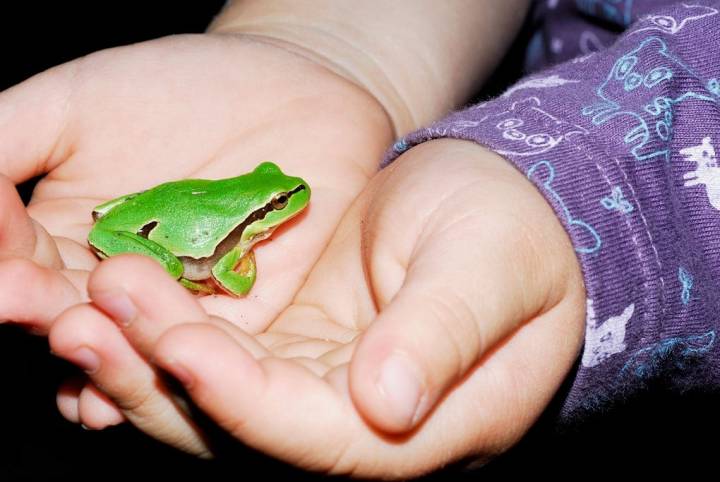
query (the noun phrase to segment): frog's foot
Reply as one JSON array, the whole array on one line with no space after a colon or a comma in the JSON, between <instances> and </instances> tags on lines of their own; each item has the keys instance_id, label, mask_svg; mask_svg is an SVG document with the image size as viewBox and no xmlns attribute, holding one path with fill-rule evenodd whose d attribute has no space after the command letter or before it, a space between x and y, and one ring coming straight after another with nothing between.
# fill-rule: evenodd
<instances>
[{"instance_id":1,"label":"frog's foot","mask_svg":"<svg viewBox=\"0 0 720 482\"><path fill-rule=\"evenodd\" d=\"M164 247L140 235L129 232L101 229L96 226L90 232L88 236L88 241L91 247L103 257L109 257L121 254L140 254L149 256L158 261L166 270L170 275L177 279L182 275L184 269L182 263L177 257Z\"/></svg>"},{"instance_id":2,"label":"frog's foot","mask_svg":"<svg viewBox=\"0 0 720 482\"><path fill-rule=\"evenodd\" d=\"M212 274L214 279L223 290L232 295L239 296L245 295L250 290L254 283L256 275L256 266L252 250L243 256L240 247L235 247L223 256L212 269Z\"/></svg>"},{"instance_id":3,"label":"frog's foot","mask_svg":"<svg viewBox=\"0 0 720 482\"><path fill-rule=\"evenodd\" d=\"M179 279L180 284L189 290L196 292L199 294L214 294L218 292L214 287L207 283L201 282L197 282L183 278Z\"/></svg>"}]
</instances>

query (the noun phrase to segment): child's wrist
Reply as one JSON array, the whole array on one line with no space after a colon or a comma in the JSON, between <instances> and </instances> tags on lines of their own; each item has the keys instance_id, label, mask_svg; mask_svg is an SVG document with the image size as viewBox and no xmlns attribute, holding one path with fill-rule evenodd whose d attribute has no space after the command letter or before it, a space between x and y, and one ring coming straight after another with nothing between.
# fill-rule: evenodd
<instances>
[{"instance_id":1,"label":"child's wrist","mask_svg":"<svg viewBox=\"0 0 720 482\"><path fill-rule=\"evenodd\" d=\"M396 136L412 131L418 124L410 110L408 102L388 78L379 63L370 58L355 46L351 44L338 42L331 32L321 29L311 29L298 25L284 25L268 18L253 21L243 18L233 18L225 20L221 14L209 28L209 33L233 34L242 35L257 41L273 45L301 56L327 69L362 88L380 104L386 112L393 126Z\"/></svg>"},{"instance_id":2,"label":"child's wrist","mask_svg":"<svg viewBox=\"0 0 720 482\"><path fill-rule=\"evenodd\" d=\"M460 2L450 5L429 0L418 3L414 0L410 3L340 2L334 1L299 2L295 0L245 0L229 2L207 30L212 33L248 35L304 56L363 88L381 104L390 118L397 136L405 134L440 117L466 102L493 68L512 39L524 16L528 0L511 0L489 10L479 2Z\"/></svg>"}]
</instances>

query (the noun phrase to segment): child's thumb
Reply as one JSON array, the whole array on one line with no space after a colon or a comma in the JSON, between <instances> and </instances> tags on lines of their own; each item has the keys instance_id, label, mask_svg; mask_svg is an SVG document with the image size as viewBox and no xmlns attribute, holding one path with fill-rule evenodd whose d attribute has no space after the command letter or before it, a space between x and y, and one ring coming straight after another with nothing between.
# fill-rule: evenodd
<instances>
[{"instance_id":1,"label":"child's thumb","mask_svg":"<svg viewBox=\"0 0 720 482\"><path fill-rule=\"evenodd\" d=\"M476 368L481 367L483 358L492 355L502 342L524 324L530 322L550 310L565 298L564 280L580 283L579 267L576 280L567 280L560 270L542 262L534 258L538 253L502 235L494 236L473 237L471 243L449 243L439 241L412 260L402 286L360 340L350 366L350 388L354 403L369 422L386 432L398 433L413 429L452 388ZM570 257L574 254L568 242ZM464 254L452 257L453 252Z\"/></svg>"},{"instance_id":2,"label":"child's thumb","mask_svg":"<svg viewBox=\"0 0 720 482\"><path fill-rule=\"evenodd\" d=\"M44 72L0 93L0 173L10 178L13 182L18 183L47 172L54 159L62 148L61 139L65 127L73 77L76 63L70 63Z\"/></svg>"}]
</instances>

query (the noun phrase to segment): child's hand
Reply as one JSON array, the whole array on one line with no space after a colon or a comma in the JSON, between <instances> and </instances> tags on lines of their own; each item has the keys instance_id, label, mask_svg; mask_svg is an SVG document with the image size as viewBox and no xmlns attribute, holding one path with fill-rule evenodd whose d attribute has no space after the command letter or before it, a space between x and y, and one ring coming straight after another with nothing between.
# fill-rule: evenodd
<instances>
[{"instance_id":1,"label":"child's hand","mask_svg":"<svg viewBox=\"0 0 720 482\"><path fill-rule=\"evenodd\" d=\"M272 286L272 302L261 310L276 313L293 294L353 199L375 171L377 160L393 137L392 129L381 106L359 88L332 72L281 48L229 35L186 35L99 52L48 71L0 94L0 172L16 183L41 175L26 213L8 181L0 186L3 224L0 248L3 258L28 258L43 266L90 271L97 263L86 242L93 207L105 200L174 179L194 177L225 178L252 170L262 160L273 160L287 173L307 178L313 189L313 207L306 222L294 230L300 243L306 243L302 259L294 260L292 277L282 266L284 286ZM18 280L3 273L1 293L12 291ZM281 267L259 261L266 280ZM260 284L253 294L267 294L269 286ZM271 244L268 252L258 252L258 257L274 258ZM38 320L36 329L48 328ZM0 312L0 319L14 319ZM83 292L84 280L76 285Z\"/></svg>"},{"instance_id":2,"label":"child's hand","mask_svg":"<svg viewBox=\"0 0 720 482\"><path fill-rule=\"evenodd\" d=\"M195 403L223 428L245 444L293 464L318 471L390 478L415 476L466 456L491 457L517 441L544 409L575 360L582 340L585 300L581 272L569 239L543 196L510 164L475 144L444 139L413 148L377 176L349 210L297 296L264 333L253 337L234 324L206 314L201 305L149 259L125 256L103 262L91 276L88 289L95 305L81 305L64 313L52 328L50 340L54 352L69 358L82 346L99 355L90 377L139 429L187 451L208 455L201 433L152 369L154 364L181 379ZM254 325L256 314L239 311L236 316ZM298 260L306 248L297 243Z\"/></svg>"},{"instance_id":3,"label":"child's hand","mask_svg":"<svg viewBox=\"0 0 720 482\"><path fill-rule=\"evenodd\" d=\"M115 196L147 188L168 180L190 177L227 178L253 169L260 161L273 160L287 173L307 179L313 190L313 202L303 222L289 230L285 239L295 247L291 253L277 242L256 249L260 278L248 299L206 298L202 302L209 313L218 314L252 332L261 332L292 299L350 204L375 171L377 160L394 135L382 107L360 88L328 70L284 49L229 35L187 35L103 51L50 70L0 94L0 172L11 179L0 184L0 319L25 323L39 333L47 332L53 319L66 308L86 299L87 273L98 264L86 241L94 206ZM26 210L11 185L44 173ZM77 405L78 391L64 390L59 400L62 407ZM81 403L105 405L90 386ZM71 407L62 410L70 420L79 420Z\"/></svg>"}]
</instances>

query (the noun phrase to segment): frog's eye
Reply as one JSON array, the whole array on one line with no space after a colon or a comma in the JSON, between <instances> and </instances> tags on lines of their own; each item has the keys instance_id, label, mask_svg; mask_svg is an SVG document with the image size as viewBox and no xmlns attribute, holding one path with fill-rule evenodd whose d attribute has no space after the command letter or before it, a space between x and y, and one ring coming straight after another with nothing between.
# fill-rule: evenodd
<instances>
[{"instance_id":1,"label":"frog's eye","mask_svg":"<svg viewBox=\"0 0 720 482\"><path fill-rule=\"evenodd\" d=\"M288 203L289 199L288 193L280 193L273 198L271 202L272 207L276 210L280 210L286 207Z\"/></svg>"}]
</instances>

